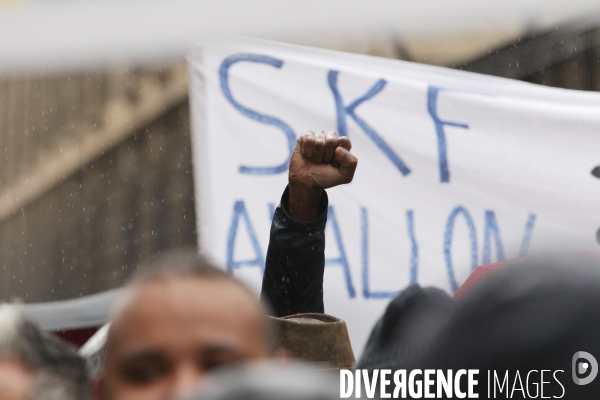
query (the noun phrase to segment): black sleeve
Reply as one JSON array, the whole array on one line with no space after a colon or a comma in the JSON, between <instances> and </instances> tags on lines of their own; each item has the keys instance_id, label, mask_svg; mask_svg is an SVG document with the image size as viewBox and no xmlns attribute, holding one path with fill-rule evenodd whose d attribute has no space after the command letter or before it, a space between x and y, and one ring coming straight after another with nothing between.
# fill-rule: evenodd
<instances>
[{"instance_id":1,"label":"black sleeve","mask_svg":"<svg viewBox=\"0 0 600 400\"><path fill-rule=\"evenodd\" d=\"M319 216L315 220L307 222L298 221L290 217L285 209L288 202L289 191L287 187L283 194L280 204L275 211L271 227L269 246L267 251L265 272L263 278L261 294L261 301L265 301L271 308L272 315L276 317L309 312L324 313L323 294L323 278L325 259L325 227L327 219L328 197L324 190L319 207Z\"/></svg>"}]
</instances>

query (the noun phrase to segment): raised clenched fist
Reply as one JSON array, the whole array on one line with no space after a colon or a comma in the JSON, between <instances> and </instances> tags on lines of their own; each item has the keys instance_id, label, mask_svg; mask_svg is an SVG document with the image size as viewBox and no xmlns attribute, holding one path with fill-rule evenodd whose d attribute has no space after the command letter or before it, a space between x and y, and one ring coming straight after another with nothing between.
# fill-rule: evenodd
<instances>
[{"instance_id":1,"label":"raised clenched fist","mask_svg":"<svg viewBox=\"0 0 600 400\"><path fill-rule=\"evenodd\" d=\"M298 185L313 189L325 189L351 182L359 160L350 152L352 144L347 137L338 137L337 133L333 131L329 132L306 130L298 139L290 161L289 174L289 184Z\"/></svg>"},{"instance_id":2,"label":"raised clenched fist","mask_svg":"<svg viewBox=\"0 0 600 400\"><path fill-rule=\"evenodd\" d=\"M306 130L298 139L293 153L290 160L289 173L289 198L288 211L292 217L301 220L308 221L317 217L320 198L324 189L351 182L357 166L358 160L350 151L352 146L350 140L346 137L338 137L337 133L333 131L329 132Z\"/></svg>"}]
</instances>

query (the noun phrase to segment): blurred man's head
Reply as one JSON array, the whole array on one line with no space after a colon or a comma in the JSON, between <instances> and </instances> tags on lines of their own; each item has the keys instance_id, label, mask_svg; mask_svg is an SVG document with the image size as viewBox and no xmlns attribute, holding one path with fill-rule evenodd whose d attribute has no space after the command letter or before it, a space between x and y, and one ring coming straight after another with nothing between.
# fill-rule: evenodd
<instances>
[{"instance_id":1,"label":"blurred man's head","mask_svg":"<svg viewBox=\"0 0 600 400\"><path fill-rule=\"evenodd\" d=\"M21 362L13 359L0 359L0 400L29 400L31 388L33 387L34 373Z\"/></svg>"},{"instance_id":2,"label":"blurred man's head","mask_svg":"<svg viewBox=\"0 0 600 400\"><path fill-rule=\"evenodd\" d=\"M3 304L0 308L0 400L84 400L89 398L90 388L85 362L73 349L59 339L41 331L37 325L25 317L19 307L13 305Z\"/></svg>"},{"instance_id":3,"label":"blurred man's head","mask_svg":"<svg viewBox=\"0 0 600 400\"><path fill-rule=\"evenodd\" d=\"M481 398L486 390L485 380L489 377L486 371L496 371L501 381L508 370L508 388L518 387L517 370L523 378L523 384L534 398L536 390L544 390L545 395L573 399L578 398L598 398L600 394L600 381L582 387L571 377L576 375L574 355L581 351L588 352L600 360L600 258L596 256L567 254L524 259L494 271L473 287L460 299L456 313L442 329L425 357L418 364L421 369L430 368L446 370L479 369L480 389Z\"/></svg>"},{"instance_id":4,"label":"blurred man's head","mask_svg":"<svg viewBox=\"0 0 600 400\"><path fill-rule=\"evenodd\" d=\"M108 336L104 372L100 386L101 398L109 400L127 400L140 399L149 400L168 399L186 392L206 373L220 366L267 358L271 353L271 341L264 310L246 287L226 273L192 252L176 252L161 258L132 281L114 313Z\"/></svg>"}]
</instances>

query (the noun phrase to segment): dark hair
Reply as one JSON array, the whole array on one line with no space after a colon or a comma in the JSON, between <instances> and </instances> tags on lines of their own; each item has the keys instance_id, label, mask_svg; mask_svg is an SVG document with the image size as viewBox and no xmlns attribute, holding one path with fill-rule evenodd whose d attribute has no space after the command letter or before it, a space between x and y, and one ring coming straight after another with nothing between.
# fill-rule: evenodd
<instances>
[{"instance_id":1,"label":"dark hair","mask_svg":"<svg viewBox=\"0 0 600 400\"><path fill-rule=\"evenodd\" d=\"M231 281L241 285L241 283L226 272L216 266L206 257L198 253L195 249L189 248L170 251L161 255L151 262L142 266L133 276L131 283L137 283L164 277L175 276L181 276L185 277L190 276L208 279L221 279Z\"/></svg>"},{"instance_id":2,"label":"dark hair","mask_svg":"<svg viewBox=\"0 0 600 400\"><path fill-rule=\"evenodd\" d=\"M44 399L79 400L89 398L90 382L85 360L76 353L75 349L58 338L41 330L36 323L26 317L18 305L0 304L0 358L9 358L17 360L36 373L32 397L36 399Z\"/></svg>"}]
</instances>

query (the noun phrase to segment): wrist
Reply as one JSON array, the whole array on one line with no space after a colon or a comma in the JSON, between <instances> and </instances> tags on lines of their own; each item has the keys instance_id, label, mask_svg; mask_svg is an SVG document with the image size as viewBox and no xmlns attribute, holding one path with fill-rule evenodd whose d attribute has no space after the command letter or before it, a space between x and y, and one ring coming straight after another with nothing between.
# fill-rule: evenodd
<instances>
[{"instance_id":1,"label":"wrist","mask_svg":"<svg viewBox=\"0 0 600 400\"><path fill-rule=\"evenodd\" d=\"M311 221L317 218L319 214L319 207L321 199L323 193L323 189L317 188L290 182L289 185L289 192L288 203L286 208L289 215L293 218L300 221Z\"/></svg>"}]
</instances>

